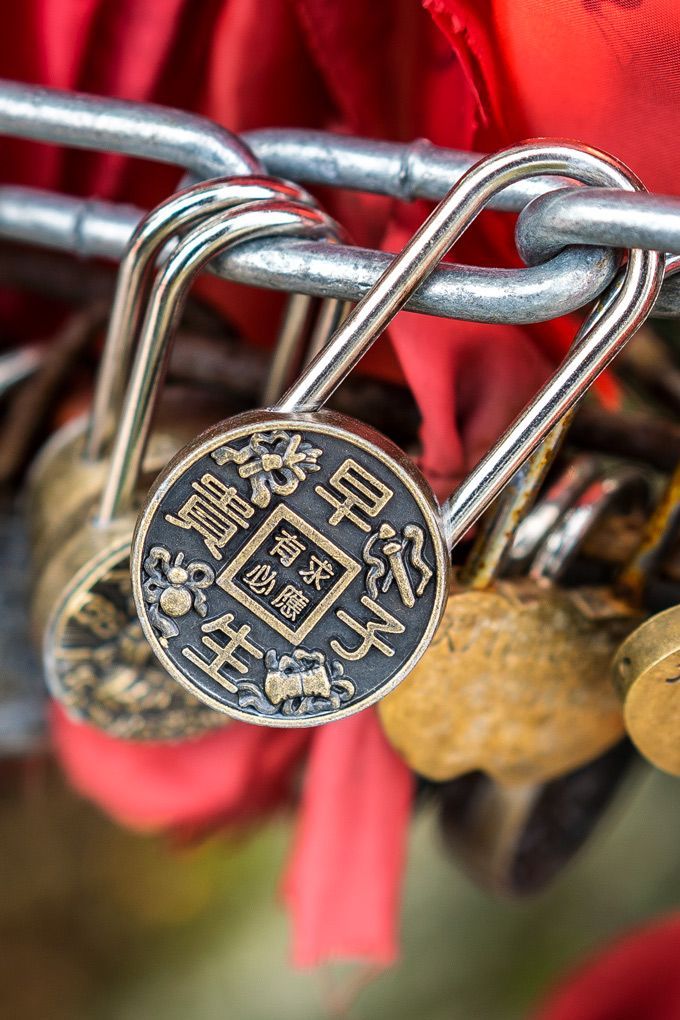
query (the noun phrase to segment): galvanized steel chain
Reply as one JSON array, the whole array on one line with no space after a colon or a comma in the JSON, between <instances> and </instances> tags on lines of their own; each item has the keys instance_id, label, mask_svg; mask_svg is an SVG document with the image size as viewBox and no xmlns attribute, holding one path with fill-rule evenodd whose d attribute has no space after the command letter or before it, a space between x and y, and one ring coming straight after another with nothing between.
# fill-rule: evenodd
<instances>
[{"instance_id":1,"label":"galvanized steel chain","mask_svg":"<svg viewBox=\"0 0 680 1020\"><path fill-rule=\"evenodd\" d=\"M298 181L390 195L408 201L416 198L439 199L480 156L437 147L423 140L402 144L293 129L248 132L242 140L206 118L163 107L84 95L10 82L0 82L0 134L89 149L107 150L182 166L196 179L262 170ZM680 253L680 198L570 185L570 181L536 177L505 189L492 203L495 208L522 213L517 228L519 249L530 266L521 270L493 270L454 265L441 266L413 297L408 308L429 314L494 323L540 322L583 306L604 290L616 270L612 248L637 248ZM320 242L284 239L270 245L254 243L216 260L211 269L220 275L257 286L356 301L378 279L390 261L387 253ZM0 236L94 256L120 257L143 211L22 188L1 188L0 193ZM680 316L680 290L676 281L667 283L654 311L659 316Z\"/></svg>"}]
</instances>

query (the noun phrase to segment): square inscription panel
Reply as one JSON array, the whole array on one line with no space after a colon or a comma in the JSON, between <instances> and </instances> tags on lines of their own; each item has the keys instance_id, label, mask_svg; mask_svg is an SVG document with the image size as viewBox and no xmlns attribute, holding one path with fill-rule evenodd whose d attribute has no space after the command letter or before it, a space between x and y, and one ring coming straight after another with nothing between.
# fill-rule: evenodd
<instances>
[{"instance_id":1,"label":"square inscription panel","mask_svg":"<svg viewBox=\"0 0 680 1020\"><path fill-rule=\"evenodd\" d=\"M294 645L299 645L329 610L360 571L361 565L292 510L281 503L269 516L235 558L217 577L217 584L228 594L251 611Z\"/></svg>"}]
</instances>

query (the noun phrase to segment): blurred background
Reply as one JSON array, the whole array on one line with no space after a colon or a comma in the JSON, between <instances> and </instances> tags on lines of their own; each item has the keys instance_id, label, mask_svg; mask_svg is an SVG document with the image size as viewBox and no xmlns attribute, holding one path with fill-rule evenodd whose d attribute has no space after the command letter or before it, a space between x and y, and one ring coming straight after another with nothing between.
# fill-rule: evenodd
<instances>
[{"instance_id":1,"label":"blurred background","mask_svg":"<svg viewBox=\"0 0 680 1020\"><path fill-rule=\"evenodd\" d=\"M294 971L289 964L287 921L277 896L278 876L289 847L291 827L286 816L233 840L220 836L192 848L125 832L69 791L54 767L41 760L1 775L0 856L5 891L0 903L0 975L4 1016L35 1020L127 1020L233 1017L243 1020L334 1016L436 1020L524 1018L564 971L623 930L677 906L680 887L680 817L674 780L639 765L589 844L548 891L523 903L496 900L478 890L445 857L431 811L422 807L412 828L401 927L402 953L398 966L374 976L348 964L312 972Z\"/></svg>"}]
</instances>

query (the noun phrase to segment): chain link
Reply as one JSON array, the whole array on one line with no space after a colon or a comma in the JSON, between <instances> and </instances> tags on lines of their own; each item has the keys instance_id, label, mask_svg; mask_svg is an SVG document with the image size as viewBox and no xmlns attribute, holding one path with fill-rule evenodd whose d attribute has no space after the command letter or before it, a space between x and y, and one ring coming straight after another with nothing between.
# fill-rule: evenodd
<instances>
[{"instance_id":1,"label":"chain link","mask_svg":"<svg viewBox=\"0 0 680 1020\"><path fill-rule=\"evenodd\" d=\"M479 159L479 155L441 148L421 139L407 144L353 138L324 132L288 129L249 132L241 139L206 118L173 109L0 81L0 134L139 157L184 167L193 179L265 171L299 181L383 194L404 200L441 198L461 175ZM493 202L494 208L521 213L517 227L518 246L529 267L521 270L495 270L449 265L441 267L409 303L408 308L433 315L495 323L524 323L544 321L590 303L610 282L617 262L611 249L637 247L680 254L680 200L672 197L570 186L565 179L538 177L507 188ZM371 286L390 260L386 253L358 248L288 240L265 246L258 242L217 261L213 268L219 275L252 285L356 301ZM142 214L140 210L27 189L0 188L0 236L89 256L120 257L131 233ZM680 316L680 285L676 279L667 282L653 313L663 316Z\"/></svg>"}]
</instances>

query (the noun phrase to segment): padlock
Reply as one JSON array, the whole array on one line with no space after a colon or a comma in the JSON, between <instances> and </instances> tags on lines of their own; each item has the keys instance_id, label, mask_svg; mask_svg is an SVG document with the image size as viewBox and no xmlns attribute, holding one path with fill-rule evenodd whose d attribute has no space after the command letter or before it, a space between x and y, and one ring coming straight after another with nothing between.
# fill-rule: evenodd
<instances>
[{"instance_id":1,"label":"padlock","mask_svg":"<svg viewBox=\"0 0 680 1020\"><path fill-rule=\"evenodd\" d=\"M564 469L531 513L527 513L515 526L503 565L504 572L510 575L522 574L529 567L537 552L561 517L595 478L601 473L602 464L599 458L591 454L580 454L571 458Z\"/></svg>"},{"instance_id":2,"label":"padlock","mask_svg":"<svg viewBox=\"0 0 680 1020\"><path fill-rule=\"evenodd\" d=\"M608 664L616 647L640 619L629 607L604 591L566 590L555 585L594 523L615 502L625 497L649 505L649 481L639 469L621 468L588 486L552 529L536 554L529 576L494 581L493 565L502 566L503 543L476 549L474 573L468 569L465 586L454 583L442 625L428 654L401 687L381 703L378 712L387 738L415 772L440 782L480 769L502 785L541 784L592 759L621 737L624 728L619 707L608 682ZM566 484L560 478L544 502L551 508ZM500 519L513 521L516 501L501 507ZM547 516L541 503L532 511L539 523ZM481 577L485 583L480 589L474 585ZM559 541L550 541L559 530Z\"/></svg>"},{"instance_id":3,"label":"padlock","mask_svg":"<svg viewBox=\"0 0 680 1020\"><path fill-rule=\"evenodd\" d=\"M150 212L135 230L121 262L90 415L71 422L53 435L35 460L28 482L29 534L36 562L42 563L53 548L62 545L79 519L82 511L102 489L107 470L107 459L114 422L118 419L132 351L156 260L170 241L204 217L254 201L275 199L292 200L313 207L316 203L303 188L274 178L255 176L202 182L173 195ZM210 419L189 413L192 404L181 393L175 398L165 392L145 459L145 470L153 477L168 461L174 452ZM301 330L286 329L284 365L276 368L280 374L302 339ZM307 306L309 298L294 298L296 311ZM204 416L203 399L194 402ZM91 327L94 331L100 323L94 322Z\"/></svg>"},{"instance_id":4,"label":"padlock","mask_svg":"<svg viewBox=\"0 0 680 1020\"><path fill-rule=\"evenodd\" d=\"M216 425L179 454L157 480L138 521L132 555L133 593L146 638L167 672L212 707L246 721L279 726L310 726L340 718L373 704L395 687L413 668L436 632L448 594L449 551L648 314L659 286L660 258L654 253L631 252L622 287L600 320L583 336L550 381L442 509L417 469L385 438L354 421L321 411L322 405L494 193L516 180L545 171L632 190L641 186L617 163L582 147L534 144L521 146L482 160L453 188L277 406ZM144 445L153 376L135 368L134 400L118 435L104 502L108 514L128 495ZM167 579L157 565L179 557L185 562L206 561L215 573L200 614L184 599L165 611L159 603ZM266 690L284 690L292 669L303 675L308 655L323 663L322 694L301 682L299 693L274 704ZM228 526L217 518L205 482L240 499L241 519Z\"/></svg>"},{"instance_id":5,"label":"padlock","mask_svg":"<svg viewBox=\"0 0 680 1020\"><path fill-rule=\"evenodd\" d=\"M142 636L131 599L128 557L134 519L131 502L107 527L100 521L97 496L80 518L79 527L59 547L40 572L36 585L33 613L35 631L42 645L44 665L49 688L74 718L89 721L115 735L131 739L172 739L227 721L172 682L154 660ZM180 243L165 269L181 266L177 281L183 298L188 288L188 273L202 267L211 256L243 240L273 234L296 236L336 236L338 230L324 214L310 206L277 199L274 203L260 200L214 214L208 223L196 227ZM201 563L182 563L181 558L168 566L168 575L177 581L176 589L191 590L193 603L198 607L211 569ZM187 263L178 262L190 252Z\"/></svg>"},{"instance_id":6,"label":"padlock","mask_svg":"<svg viewBox=\"0 0 680 1020\"><path fill-rule=\"evenodd\" d=\"M659 768L674 775L680 775L680 621L680 605L675 605L643 622L623 643L617 652L613 664L614 684L622 700L625 724L629 735L641 754ZM650 520L642 542L621 580L621 586L626 595L634 600L643 601L650 575L657 570L670 539L675 538L680 520L680 465L671 478L660 502Z\"/></svg>"},{"instance_id":7,"label":"padlock","mask_svg":"<svg viewBox=\"0 0 680 1020\"><path fill-rule=\"evenodd\" d=\"M437 791L440 802L440 826L447 847L478 884L497 894L518 897L534 894L545 888L572 859L590 836L629 773L634 757L630 743L624 739L594 760L545 784L528 784L506 787L477 772L442 785Z\"/></svg>"}]
</instances>

